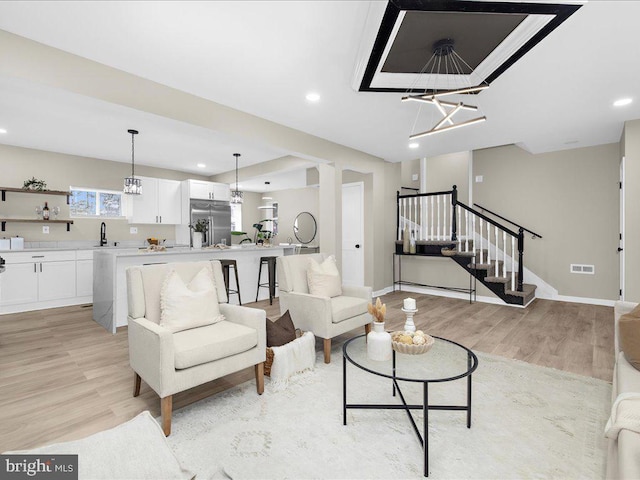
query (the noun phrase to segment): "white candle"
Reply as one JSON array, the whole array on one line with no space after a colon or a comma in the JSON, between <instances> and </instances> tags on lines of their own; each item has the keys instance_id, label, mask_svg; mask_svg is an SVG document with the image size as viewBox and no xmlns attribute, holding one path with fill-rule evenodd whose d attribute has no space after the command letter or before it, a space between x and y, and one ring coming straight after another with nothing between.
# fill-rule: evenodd
<instances>
[{"instance_id":1,"label":"white candle","mask_svg":"<svg viewBox=\"0 0 640 480\"><path fill-rule=\"evenodd\" d=\"M405 298L403 302L403 306L405 310L415 310L416 308L416 300L412 298Z\"/></svg>"}]
</instances>

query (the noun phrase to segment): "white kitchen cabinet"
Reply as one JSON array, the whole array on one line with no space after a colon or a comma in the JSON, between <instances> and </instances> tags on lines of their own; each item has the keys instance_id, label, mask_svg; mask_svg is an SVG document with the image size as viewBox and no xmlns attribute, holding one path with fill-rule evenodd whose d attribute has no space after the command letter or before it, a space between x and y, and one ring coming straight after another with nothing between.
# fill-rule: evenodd
<instances>
[{"instance_id":1,"label":"white kitchen cabinet","mask_svg":"<svg viewBox=\"0 0 640 480\"><path fill-rule=\"evenodd\" d=\"M229 184L210 182L206 181L190 179L184 182L185 188L189 189L186 198L190 199L207 200L230 201L230 188Z\"/></svg>"},{"instance_id":2,"label":"white kitchen cabinet","mask_svg":"<svg viewBox=\"0 0 640 480\"><path fill-rule=\"evenodd\" d=\"M136 177L141 179L142 187L142 194L138 195L132 196L132 214L129 220L130 223L139 224L180 224L182 221L182 216L181 203L182 199L181 190L181 182L179 181L146 177Z\"/></svg>"},{"instance_id":3,"label":"white kitchen cabinet","mask_svg":"<svg viewBox=\"0 0 640 480\"><path fill-rule=\"evenodd\" d=\"M214 188L213 194L214 200L221 201L230 201L231 197L230 188L229 184L215 183L213 188Z\"/></svg>"},{"instance_id":4,"label":"white kitchen cabinet","mask_svg":"<svg viewBox=\"0 0 640 480\"><path fill-rule=\"evenodd\" d=\"M33 252L9 253L3 254L6 261L6 270L0 277L0 307L11 306L25 306L15 311L23 311L31 309L44 308L63 305L76 296L76 251L57 251L55 252Z\"/></svg>"},{"instance_id":5,"label":"white kitchen cabinet","mask_svg":"<svg viewBox=\"0 0 640 480\"><path fill-rule=\"evenodd\" d=\"M93 293L93 250L81 251L83 250L77 252L76 271L76 297L92 297Z\"/></svg>"}]
</instances>

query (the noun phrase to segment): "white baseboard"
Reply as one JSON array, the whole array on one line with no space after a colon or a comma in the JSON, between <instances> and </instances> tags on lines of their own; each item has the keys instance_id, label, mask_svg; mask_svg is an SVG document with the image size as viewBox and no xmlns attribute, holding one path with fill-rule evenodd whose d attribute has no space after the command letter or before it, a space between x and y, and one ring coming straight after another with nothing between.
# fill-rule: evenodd
<instances>
[{"instance_id":1,"label":"white baseboard","mask_svg":"<svg viewBox=\"0 0 640 480\"><path fill-rule=\"evenodd\" d=\"M403 285L402 291L438 296L468 300L469 296L467 293L423 287ZM607 306L613 307L616 300L601 299L593 298L569 296L559 295L554 296L556 297L544 299L555 301L562 301L566 302ZM477 296L475 300L482 303L496 304L519 308L526 308L531 302L525 306L519 305L508 304L497 297ZM393 287L386 287L373 293L374 297L387 294L394 291Z\"/></svg>"}]
</instances>

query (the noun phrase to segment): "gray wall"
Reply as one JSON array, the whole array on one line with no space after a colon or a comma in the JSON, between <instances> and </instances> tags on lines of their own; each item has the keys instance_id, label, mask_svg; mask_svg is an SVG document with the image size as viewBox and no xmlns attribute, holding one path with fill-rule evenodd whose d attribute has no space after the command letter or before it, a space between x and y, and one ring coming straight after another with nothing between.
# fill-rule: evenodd
<instances>
[{"instance_id":1,"label":"gray wall","mask_svg":"<svg viewBox=\"0 0 640 480\"><path fill-rule=\"evenodd\" d=\"M1 186L21 188L25 180L34 177L46 181L48 189L68 191L70 186L99 188L122 191L124 177L130 174L130 164L49 152L5 145L0 145L0 158ZM109 242L118 241L143 240L152 236L169 240L175 239L175 227L168 225L136 225L139 233L132 235L128 232L130 225L126 219L75 218L70 232L66 232L66 226L62 224L50 224L50 234L42 234L42 224L7 223L6 232L0 232L0 236L22 236L29 242L63 241L72 240L99 240L99 228L102 221L106 223ZM33 195L7 192L6 202L0 202L0 216L27 218L35 218L35 207L47 201L50 208L58 205L61 209L60 218L69 218L69 209L64 196ZM142 176L180 180L189 178L206 179L196 175L164 169L136 165L136 173Z\"/></svg>"},{"instance_id":2,"label":"gray wall","mask_svg":"<svg viewBox=\"0 0 640 480\"><path fill-rule=\"evenodd\" d=\"M506 146L481 150L473 152L473 175L483 175L484 182L474 184L474 201L542 235L543 239L532 240L529 235L525 241L525 266L557 289L560 295L614 300L618 298L619 280L619 267L617 254L619 214L619 144L610 144L600 146L532 155L516 146ZM595 265L595 275L572 274L569 267L571 263Z\"/></svg>"}]
</instances>

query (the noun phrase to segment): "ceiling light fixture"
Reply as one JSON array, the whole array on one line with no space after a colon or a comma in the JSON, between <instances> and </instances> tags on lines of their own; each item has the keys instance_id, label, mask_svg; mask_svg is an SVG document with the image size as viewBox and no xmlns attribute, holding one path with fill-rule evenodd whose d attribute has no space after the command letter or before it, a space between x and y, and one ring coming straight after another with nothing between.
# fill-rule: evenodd
<instances>
[{"instance_id":1,"label":"ceiling light fixture","mask_svg":"<svg viewBox=\"0 0 640 480\"><path fill-rule=\"evenodd\" d=\"M7 132L7 130L3 128L0 128L0 134L6 134Z\"/></svg>"},{"instance_id":2,"label":"ceiling light fixture","mask_svg":"<svg viewBox=\"0 0 640 480\"><path fill-rule=\"evenodd\" d=\"M140 178L135 178L135 168L134 145L134 137L139 133L137 130L129 129L127 132L131 134L131 147L132 145L131 156L132 161L131 168L131 176L124 179L124 188L123 190L124 194L133 195L140 195L142 192L142 186Z\"/></svg>"},{"instance_id":3,"label":"ceiling light fixture","mask_svg":"<svg viewBox=\"0 0 640 480\"><path fill-rule=\"evenodd\" d=\"M198 163L197 166L199 168L206 168L206 164L202 163Z\"/></svg>"},{"instance_id":4,"label":"ceiling light fixture","mask_svg":"<svg viewBox=\"0 0 640 480\"><path fill-rule=\"evenodd\" d=\"M401 101L423 103L434 105L442 116L429 130L409 135L411 140L422 137L485 121L485 116L474 118L456 123L453 118L459 111L479 111L477 106L467 104L462 101L456 102L442 100L442 97L463 94L475 94L487 89L489 85L484 81L479 85L473 86L470 79L473 75L473 68L454 51L454 40L447 38L434 42L432 55L418 75L417 79L407 93L416 91L416 86L421 77L427 76L427 83L423 94L403 96ZM414 124L414 129L421 111L419 109Z\"/></svg>"},{"instance_id":5,"label":"ceiling light fixture","mask_svg":"<svg viewBox=\"0 0 640 480\"><path fill-rule=\"evenodd\" d=\"M618 100L617 100L612 104L617 107L629 105L633 100L630 98L623 98Z\"/></svg>"},{"instance_id":6,"label":"ceiling light fixture","mask_svg":"<svg viewBox=\"0 0 640 480\"><path fill-rule=\"evenodd\" d=\"M312 102L318 102L320 99L320 95L317 93L311 92L313 93L308 93L305 98L309 101Z\"/></svg>"},{"instance_id":7,"label":"ceiling light fixture","mask_svg":"<svg viewBox=\"0 0 640 480\"><path fill-rule=\"evenodd\" d=\"M409 148L414 149L418 148L419 147L419 143L415 142L409 143Z\"/></svg>"},{"instance_id":8,"label":"ceiling light fixture","mask_svg":"<svg viewBox=\"0 0 640 480\"><path fill-rule=\"evenodd\" d=\"M238 188L238 160L241 155L240 153L234 153L233 155L235 158L236 165L235 166L236 185L235 190L231 192L231 203L236 204L243 204L243 192L240 192Z\"/></svg>"}]
</instances>

